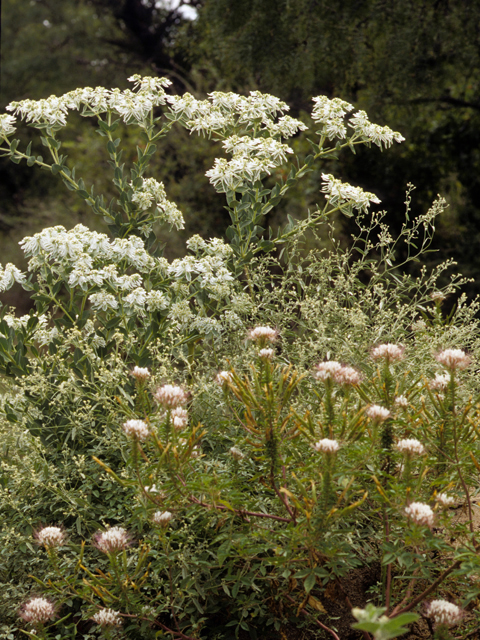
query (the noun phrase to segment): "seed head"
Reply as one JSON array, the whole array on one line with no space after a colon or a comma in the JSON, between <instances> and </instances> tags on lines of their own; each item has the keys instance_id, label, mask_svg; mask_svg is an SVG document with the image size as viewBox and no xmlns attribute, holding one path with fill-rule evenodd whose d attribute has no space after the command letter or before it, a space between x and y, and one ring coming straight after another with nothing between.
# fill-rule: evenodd
<instances>
[{"instance_id":1,"label":"seed head","mask_svg":"<svg viewBox=\"0 0 480 640\"><path fill-rule=\"evenodd\" d=\"M117 552L126 549L131 543L131 538L127 531L123 527L114 526L104 532L97 532L95 535L93 544L101 551L108 554Z\"/></svg>"},{"instance_id":2,"label":"seed head","mask_svg":"<svg viewBox=\"0 0 480 640\"><path fill-rule=\"evenodd\" d=\"M33 597L23 605L19 612L19 616L25 621L35 625L44 624L55 617L57 613L57 606L50 600L43 597Z\"/></svg>"},{"instance_id":3,"label":"seed head","mask_svg":"<svg viewBox=\"0 0 480 640\"><path fill-rule=\"evenodd\" d=\"M65 534L62 528L55 526L48 526L40 529L33 534L38 544L43 545L47 548L55 548L61 546L65 540Z\"/></svg>"},{"instance_id":4,"label":"seed head","mask_svg":"<svg viewBox=\"0 0 480 640\"><path fill-rule=\"evenodd\" d=\"M422 443L416 439L413 438L409 439L405 439L398 441L395 447L398 451L404 454L409 455L422 455L425 453L425 449Z\"/></svg>"},{"instance_id":5,"label":"seed head","mask_svg":"<svg viewBox=\"0 0 480 640\"><path fill-rule=\"evenodd\" d=\"M382 344L372 349L371 355L374 360L379 360L381 359L386 360L389 362L396 362L402 360L404 357L404 350L405 350L403 346L390 343L385 343L387 344Z\"/></svg>"},{"instance_id":6,"label":"seed head","mask_svg":"<svg viewBox=\"0 0 480 640\"><path fill-rule=\"evenodd\" d=\"M461 349L447 349L434 356L437 361L448 369L454 370L457 369L464 369L468 367L471 361L470 357Z\"/></svg>"},{"instance_id":7,"label":"seed head","mask_svg":"<svg viewBox=\"0 0 480 640\"><path fill-rule=\"evenodd\" d=\"M188 396L182 387L166 384L156 390L154 397L158 404L170 409L174 409L178 407L186 404L188 400Z\"/></svg>"},{"instance_id":8,"label":"seed head","mask_svg":"<svg viewBox=\"0 0 480 640\"><path fill-rule=\"evenodd\" d=\"M123 424L123 429L126 435L142 442L146 440L150 434L150 430L148 426L144 421L136 419L131 419Z\"/></svg>"},{"instance_id":9,"label":"seed head","mask_svg":"<svg viewBox=\"0 0 480 640\"><path fill-rule=\"evenodd\" d=\"M445 600L432 600L427 607L426 615L434 620L435 624L444 624L450 626L460 623L463 617L463 611L456 605Z\"/></svg>"},{"instance_id":10,"label":"seed head","mask_svg":"<svg viewBox=\"0 0 480 640\"><path fill-rule=\"evenodd\" d=\"M122 625L122 621L121 617L119 613L111 609L107 608L101 608L97 613L93 615L91 619L99 625L103 627L119 627Z\"/></svg>"},{"instance_id":11,"label":"seed head","mask_svg":"<svg viewBox=\"0 0 480 640\"><path fill-rule=\"evenodd\" d=\"M434 520L434 514L432 510L429 505L422 503L417 502L413 502L405 508L405 513L410 520L416 524L429 527L433 526Z\"/></svg>"},{"instance_id":12,"label":"seed head","mask_svg":"<svg viewBox=\"0 0 480 640\"><path fill-rule=\"evenodd\" d=\"M314 444L314 447L316 451L329 454L330 453L336 453L340 447L337 441L330 439L326 438L321 440Z\"/></svg>"},{"instance_id":13,"label":"seed head","mask_svg":"<svg viewBox=\"0 0 480 640\"><path fill-rule=\"evenodd\" d=\"M368 406L365 412L368 417L373 421L380 423L384 421L391 415L389 410L384 407L374 404Z\"/></svg>"}]
</instances>

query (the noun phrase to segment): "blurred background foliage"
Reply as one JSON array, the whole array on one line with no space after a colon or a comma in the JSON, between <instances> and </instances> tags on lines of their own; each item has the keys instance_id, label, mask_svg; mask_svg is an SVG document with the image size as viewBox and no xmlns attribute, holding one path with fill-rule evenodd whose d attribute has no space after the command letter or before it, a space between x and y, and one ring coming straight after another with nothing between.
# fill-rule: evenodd
<instances>
[{"instance_id":1,"label":"blurred background foliage","mask_svg":"<svg viewBox=\"0 0 480 640\"><path fill-rule=\"evenodd\" d=\"M281 225L288 213L300 219L319 198L321 172L327 172L378 194L394 232L404 220L406 186L415 183L413 214L423 214L439 192L450 204L437 230L430 266L452 256L458 263L458 270L474 280L467 288L470 295L480 293L480 2L455 0L338 0L177 0L31 0L23 2L2 1L2 50L1 107L27 97L37 99L83 86L128 87L127 77L134 73L169 76L177 93L188 91L203 99L210 90L246 92L256 89L277 95L291 105L291 114L307 121L313 95L344 98L369 114L371 120L401 132L407 140L383 154L375 147L344 155L310 175L266 224ZM214 192L204 174L221 152L218 144L177 129L161 143L153 167L156 179L164 180L168 196L176 201L186 218L186 230L169 234L165 253L170 259L185 253L185 239L195 232L205 236L222 235L228 223L223 199ZM62 224L69 228L80 222L100 230L101 222L93 219L88 209L49 174L0 161L0 260L24 266L17 241L47 225ZM106 154L93 122L74 117L62 136L71 162L78 166L77 174L108 196L113 196ZM136 138L125 129L126 158L134 159ZM25 311L29 302L17 291L5 300ZM308 149L301 135L291 142L298 153ZM339 229L346 243L351 233L347 219ZM27 141L31 133L26 127L22 134Z\"/></svg>"}]
</instances>

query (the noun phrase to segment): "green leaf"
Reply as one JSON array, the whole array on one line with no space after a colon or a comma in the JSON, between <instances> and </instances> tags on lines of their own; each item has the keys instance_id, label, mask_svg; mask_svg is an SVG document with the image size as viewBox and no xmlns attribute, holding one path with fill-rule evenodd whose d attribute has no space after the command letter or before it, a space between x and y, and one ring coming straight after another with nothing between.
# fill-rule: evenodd
<instances>
[{"instance_id":1,"label":"green leaf","mask_svg":"<svg viewBox=\"0 0 480 640\"><path fill-rule=\"evenodd\" d=\"M308 575L304 582L304 588L306 593L309 593L315 585L316 583L316 577L314 573L313 572Z\"/></svg>"}]
</instances>

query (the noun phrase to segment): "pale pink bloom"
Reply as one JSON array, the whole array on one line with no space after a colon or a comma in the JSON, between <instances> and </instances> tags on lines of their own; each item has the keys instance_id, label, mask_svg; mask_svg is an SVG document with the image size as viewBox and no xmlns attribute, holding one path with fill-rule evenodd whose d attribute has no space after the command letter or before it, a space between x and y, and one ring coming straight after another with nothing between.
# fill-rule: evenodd
<instances>
[{"instance_id":1,"label":"pale pink bloom","mask_svg":"<svg viewBox=\"0 0 480 640\"><path fill-rule=\"evenodd\" d=\"M167 408L174 409L180 406L185 405L188 401L188 396L182 387L166 384L156 390L154 397L158 404L160 404Z\"/></svg>"},{"instance_id":2,"label":"pale pink bloom","mask_svg":"<svg viewBox=\"0 0 480 640\"><path fill-rule=\"evenodd\" d=\"M150 430L148 424L141 420L135 419L131 419L123 424L123 429L126 435L140 441L145 441L150 434Z\"/></svg>"},{"instance_id":3,"label":"pale pink bloom","mask_svg":"<svg viewBox=\"0 0 480 640\"><path fill-rule=\"evenodd\" d=\"M446 373L442 375L437 373L434 379L428 382L428 384L431 390L442 390L446 389L451 379L450 373Z\"/></svg>"},{"instance_id":4,"label":"pale pink bloom","mask_svg":"<svg viewBox=\"0 0 480 640\"><path fill-rule=\"evenodd\" d=\"M342 365L336 361L326 361L318 364L315 368L314 374L313 374L316 379L324 381L330 379L335 379L336 374L342 369Z\"/></svg>"},{"instance_id":5,"label":"pale pink bloom","mask_svg":"<svg viewBox=\"0 0 480 640\"><path fill-rule=\"evenodd\" d=\"M127 531L123 527L114 526L104 532L97 532L94 537L94 545L101 551L108 554L120 551L126 549L131 543L131 538Z\"/></svg>"},{"instance_id":6,"label":"pale pink bloom","mask_svg":"<svg viewBox=\"0 0 480 640\"><path fill-rule=\"evenodd\" d=\"M177 407L171 411L171 417L174 427L178 430L182 429L186 427L188 423L188 414L187 410L181 407Z\"/></svg>"},{"instance_id":7,"label":"pale pink bloom","mask_svg":"<svg viewBox=\"0 0 480 640\"><path fill-rule=\"evenodd\" d=\"M277 338L279 334L277 330L267 326L258 326L248 331L248 338L255 341L262 342L274 342Z\"/></svg>"},{"instance_id":8,"label":"pale pink bloom","mask_svg":"<svg viewBox=\"0 0 480 640\"><path fill-rule=\"evenodd\" d=\"M361 377L358 371L351 367L343 366L334 374L334 378L337 383L341 385L352 385L354 386L360 384L361 380Z\"/></svg>"},{"instance_id":9,"label":"pale pink bloom","mask_svg":"<svg viewBox=\"0 0 480 640\"><path fill-rule=\"evenodd\" d=\"M164 527L168 526L168 525L173 518L173 514L168 511L160 512L162 511L158 511L153 514L152 519L153 523L160 526Z\"/></svg>"},{"instance_id":10,"label":"pale pink bloom","mask_svg":"<svg viewBox=\"0 0 480 640\"><path fill-rule=\"evenodd\" d=\"M395 398L395 404L398 406L402 408L404 408L408 407L408 400L404 395L400 395Z\"/></svg>"},{"instance_id":11,"label":"pale pink bloom","mask_svg":"<svg viewBox=\"0 0 480 640\"><path fill-rule=\"evenodd\" d=\"M425 453L425 449L423 445L419 440L412 438L408 439L399 440L395 446L398 451L407 455L422 455Z\"/></svg>"},{"instance_id":12,"label":"pale pink bloom","mask_svg":"<svg viewBox=\"0 0 480 640\"><path fill-rule=\"evenodd\" d=\"M434 620L435 624L444 624L450 626L460 623L463 618L463 611L456 605L445 600L440 600L432 600L427 606L426 615Z\"/></svg>"},{"instance_id":13,"label":"pale pink bloom","mask_svg":"<svg viewBox=\"0 0 480 640\"><path fill-rule=\"evenodd\" d=\"M137 380L144 381L150 377L151 375L149 369L136 366L135 366L131 373L131 375L137 379Z\"/></svg>"},{"instance_id":14,"label":"pale pink bloom","mask_svg":"<svg viewBox=\"0 0 480 640\"><path fill-rule=\"evenodd\" d=\"M328 453L336 453L340 447L337 441L332 439L325 438L321 440L314 444L314 447L317 452Z\"/></svg>"},{"instance_id":15,"label":"pale pink bloom","mask_svg":"<svg viewBox=\"0 0 480 640\"><path fill-rule=\"evenodd\" d=\"M122 621L121 617L119 613L111 609L107 608L101 608L97 613L93 615L91 619L98 624L103 627L119 627L122 625Z\"/></svg>"},{"instance_id":16,"label":"pale pink bloom","mask_svg":"<svg viewBox=\"0 0 480 640\"><path fill-rule=\"evenodd\" d=\"M365 413L372 421L381 422L385 421L391 415L389 410L379 405L372 404L367 407Z\"/></svg>"},{"instance_id":17,"label":"pale pink bloom","mask_svg":"<svg viewBox=\"0 0 480 640\"><path fill-rule=\"evenodd\" d=\"M452 506L455 502L455 498L445 493L440 493L435 496L435 498L436 502L441 506L446 508L447 507Z\"/></svg>"},{"instance_id":18,"label":"pale pink bloom","mask_svg":"<svg viewBox=\"0 0 480 640\"><path fill-rule=\"evenodd\" d=\"M404 350L405 350L403 346L390 343L386 343L373 348L371 354L373 359L377 360L382 359L388 360L390 362L394 362L402 360L404 357Z\"/></svg>"},{"instance_id":19,"label":"pale pink bloom","mask_svg":"<svg viewBox=\"0 0 480 640\"><path fill-rule=\"evenodd\" d=\"M229 451L233 458L238 461L244 458L245 456L241 450L238 447L234 446L232 447L231 447Z\"/></svg>"},{"instance_id":20,"label":"pale pink bloom","mask_svg":"<svg viewBox=\"0 0 480 640\"><path fill-rule=\"evenodd\" d=\"M25 603L19 612L19 616L25 621L35 625L40 624L44 624L55 617L57 613L57 606L50 600L43 597L33 597Z\"/></svg>"},{"instance_id":21,"label":"pale pink bloom","mask_svg":"<svg viewBox=\"0 0 480 640\"><path fill-rule=\"evenodd\" d=\"M410 520L416 524L429 527L433 526L434 520L434 514L430 506L426 504L418 502L413 502L405 508L405 514Z\"/></svg>"},{"instance_id":22,"label":"pale pink bloom","mask_svg":"<svg viewBox=\"0 0 480 640\"><path fill-rule=\"evenodd\" d=\"M272 360L275 354L274 349L270 348L264 348L259 351L259 358L266 360Z\"/></svg>"},{"instance_id":23,"label":"pale pink bloom","mask_svg":"<svg viewBox=\"0 0 480 640\"><path fill-rule=\"evenodd\" d=\"M47 526L35 532L34 536L37 542L40 544L50 548L58 547L62 545L65 539L65 534L62 528L55 526Z\"/></svg>"},{"instance_id":24,"label":"pale pink bloom","mask_svg":"<svg viewBox=\"0 0 480 640\"><path fill-rule=\"evenodd\" d=\"M232 373L228 371L220 371L215 378L215 382L220 385L225 385L232 381L233 377Z\"/></svg>"},{"instance_id":25,"label":"pale pink bloom","mask_svg":"<svg viewBox=\"0 0 480 640\"><path fill-rule=\"evenodd\" d=\"M441 364L447 368L452 370L459 369L464 369L468 367L471 361L471 359L463 350L459 349L446 349L435 356L436 360Z\"/></svg>"}]
</instances>

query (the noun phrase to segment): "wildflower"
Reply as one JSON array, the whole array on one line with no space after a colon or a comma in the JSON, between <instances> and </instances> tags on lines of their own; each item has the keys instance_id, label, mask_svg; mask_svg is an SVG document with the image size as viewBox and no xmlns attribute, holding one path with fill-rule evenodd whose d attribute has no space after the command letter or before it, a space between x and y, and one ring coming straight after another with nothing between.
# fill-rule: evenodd
<instances>
[{"instance_id":1,"label":"wildflower","mask_svg":"<svg viewBox=\"0 0 480 640\"><path fill-rule=\"evenodd\" d=\"M324 95L313 98L315 105L311 115L314 121L323 125L320 133L331 140L336 137L341 139L345 138L347 131L343 120L346 113L354 109L352 105L338 98L330 100Z\"/></svg>"},{"instance_id":2,"label":"wildflower","mask_svg":"<svg viewBox=\"0 0 480 640\"><path fill-rule=\"evenodd\" d=\"M404 356L404 348L403 346L390 343L385 343L387 344L382 344L372 349L371 355L374 360L378 360L383 359L389 362L394 362L402 360Z\"/></svg>"},{"instance_id":3,"label":"wildflower","mask_svg":"<svg viewBox=\"0 0 480 640\"><path fill-rule=\"evenodd\" d=\"M43 545L47 548L51 548L58 547L62 545L65 539L65 535L63 530L59 527L55 526L48 526L37 531L34 535L37 543Z\"/></svg>"},{"instance_id":4,"label":"wildflower","mask_svg":"<svg viewBox=\"0 0 480 640\"><path fill-rule=\"evenodd\" d=\"M144 381L150 377L150 372L148 368L144 368L136 366L135 366L131 374L135 379L140 381Z\"/></svg>"},{"instance_id":5,"label":"wildflower","mask_svg":"<svg viewBox=\"0 0 480 640\"><path fill-rule=\"evenodd\" d=\"M376 203L382 202L373 193L365 192L359 187L354 187L347 183L343 183L330 174L322 174L323 184L321 191L332 206L348 210L355 209L366 212L371 202Z\"/></svg>"},{"instance_id":6,"label":"wildflower","mask_svg":"<svg viewBox=\"0 0 480 640\"><path fill-rule=\"evenodd\" d=\"M154 397L158 404L162 405L166 408L170 409L174 409L187 403L188 399L187 393L181 388L183 387L166 384L156 390Z\"/></svg>"},{"instance_id":7,"label":"wildflower","mask_svg":"<svg viewBox=\"0 0 480 640\"><path fill-rule=\"evenodd\" d=\"M434 620L435 624L444 624L450 626L458 624L463 619L463 612L458 606L445 600L439 600L432 600L427 606L427 610L426 615Z\"/></svg>"},{"instance_id":8,"label":"wildflower","mask_svg":"<svg viewBox=\"0 0 480 640\"><path fill-rule=\"evenodd\" d=\"M435 356L436 360L447 368L452 370L459 369L464 369L468 367L470 363L471 359L463 350L457 349L446 349Z\"/></svg>"},{"instance_id":9,"label":"wildflower","mask_svg":"<svg viewBox=\"0 0 480 640\"><path fill-rule=\"evenodd\" d=\"M325 361L327 362L322 362L316 365L314 375L316 379L324 381L330 379L334 379L335 375L341 370L342 366L339 362L333 361Z\"/></svg>"},{"instance_id":10,"label":"wildflower","mask_svg":"<svg viewBox=\"0 0 480 640\"><path fill-rule=\"evenodd\" d=\"M171 417L173 424L176 429L182 429L186 427L188 423L188 414L187 410L181 407L177 407L171 411Z\"/></svg>"},{"instance_id":11,"label":"wildflower","mask_svg":"<svg viewBox=\"0 0 480 640\"><path fill-rule=\"evenodd\" d=\"M408 439L399 440L395 446L398 451L406 455L422 455L425 453L425 449L423 445L419 440L412 438Z\"/></svg>"},{"instance_id":12,"label":"wildflower","mask_svg":"<svg viewBox=\"0 0 480 640\"><path fill-rule=\"evenodd\" d=\"M33 597L24 604L19 612L19 616L25 621L35 625L40 624L44 624L55 617L57 613L57 606L50 600L43 597Z\"/></svg>"},{"instance_id":13,"label":"wildflower","mask_svg":"<svg viewBox=\"0 0 480 640\"><path fill-rule=\"evenodd\" d=\"M234 459L234 460L238 461L244 458L245 456L243 452L238 448L238 447L234 446L229 449L230 453Z\"/></svg>"},{"instance_id":14,"label":"wildflower","mask_svg":"<svg viewBox=\"0 0 480 640\"><path fill-rule=\"evenodd\" d=\"M120 627L122 624L122 620L119 613L111 609L107 608L101 608L97 613L93 615L91 619L98 624L103 627Z\"/></svg>"},{"instance_id":15,"label":"wildflower","mask_svg":"<svg viewBox=\"0 0 480 640\"><path fill-rule=\"evenodd\" d=\"M361 137L365 143L372 142L381 148L382 148L382 143L386 147L390 147L394 141L400 143L406 139L398 132L395 132L387 126L381 126L370 122L365 111L359 111L352 116L348 123L350 127L354 128L355 135Z\"/></svg>"},{"instance_id":16,"label":"wildflower","mask_svg":"<svg viewBox=\"0 0 480 640\"><path fill-rule=\"evenodd\" d=\"M277 338L279 334L277 330L267 326L258 326L248 331L248 339L263 343L270 342L274 342Z\"/></svg>"},{"instance_id":17,"label":"wildflower","mask_svg":"<svg viewBox=\"0 0 480 640\"><path fill-rule=\"evenodd\" d=\"M337 383L341 385L350 385L354 386L360 384L361 377L358 371L351 367L343 366L335 373L334 378Z\"/></svg>"},{"instance_id":18,"label":"wildflower","mask_svg":"<svg viewBox=\"0 0 480 640\"><path fill-rule=\"evenodd\" d=\"M423 503L417 502L413 502L405 508L405 514L410 520L416 524L431 527L434 522L434 514L432 510L429 505Z\"/></svg>"},{"instance_id":19,"label":"wildflower","mask_svg":"<svg viewBox=\"0 0 480 640\"><path fill-rule=\"evenodd\" d=\"M331 439L325 438L315 443L314 447L317 452L328 453L326 454L335 453L338 451L340 447L337 441Z\"/></svg>"},{"instance_id":20,"label":"wildflower","mask_svg":"<svg viewBox=\"0 0 480 640\"><path fill-rule=\"evenodd\" d=\"M12 264L8 263L3 270L0 265L0 292L4 292L11 288L15 282L22 284L26 281L26 276L17 268Z\"/></svg>"},{"instance_id":21,"label":"wildflower","mask_svg":"<svg viewBox=\"0 0 480 640\"><path fill-rule=\"evenodd\" d=\"M14 133L17 128L13 126L16 121L14 117L7 114L2 114L0 117L0 136L5 138Z\"/></svg>"},{"instance_id":22,"label":"wildflower","mask_svg":"<svg viewBox=\"0 0 480 640\"><path fill-rule=\"evenodd\" d=\"M269 348L264 348L259 351L259 358L263 360L269 360L273 359L275 353L273 349Z\"/></svg>"},{"instance_id":23,"label":"wildflower","mask_svg":"<svg viewBox=\"0 0 480 640\"><path fill-rule=\"evenodd\" d=\"M455 503L455 498L444 493L440 493L435 496L435 500L440 506L445 508L451 506Z\"/></svg>"},{"instance_id":24,"label":"wildflower","mask_svg":"<svg viewBox=\"0 0 480 640\"><path fill-rule=\"evenodd\" d=\"M408 405L408 400L406 396L402 395L396 397L394 402L395 402L396 405L402 408L406 408Z\"/></svg>"},{"instance_id":25,"label":"wildflower","mask_svg":"<svg viewBox=\"0 0 480 640\"><path fill-rule=\"evenodd\" d=\"M144 421L136 419L131 419L123 424L123 429L127 436L129 436L137 440L144 441L147 439L150 434L150 430L148 426Z\"/></svg>"},{"instance_id":26,"label":"wildflower","mask_svg":"<svg viewBox=\"0 0 480 640\"><path fill-rule=\"evenodd\" d=\"M374 404L370 404L367 408L365 412L368 417L372 420L378 422L383 422L391 415L389 410L381 406Z\"/></svg>"},{"instance_id":27,"label":"wildflower","mask_svg":"<svg viewBox=\"0 0 480 640\"><path fill-rule=\"evenodd\" d=\"M94 545L101 551L105 553L114 553L126 549L131 543L131 537L123 527L114 526L104 532L97 532L94 537Z\"/></svg>"},{"instance_id":28,"label":"wildflower","mask_svg":"<svg viewBox=\"0 0 480 640\"><path fill-rule=\"evenodd\" d=\"M157 525L164 527L168 526L169 522L173 519L173 514L168 511L160 512L162 511L158 511L153 514L152 518L152 522Z\"/></svg>"},{"instance_id":29,"label":"wildflower","mask_svg":"<svg viewBox=\"0 0 480 640\"><path fill-rule=\"evenodd\" d=\"M438 390L440 391L446 389L450 381L451 377L449 373L446 373L442 375L437 373L434 379L428 383L431 390Z\"/></svg>"},{"instance_id":30,"label":"wildflower","mask_svg":"<svg viewBox=\"0 0 480 640\"><path fill-rule=\"evenodd\" d=\"M216 375L215 380L215 382L220 385L226 385L230 382L231 382L233 378L233 374L231 372L227 371L221 371Z\"/></svg>"}]
</instances>

